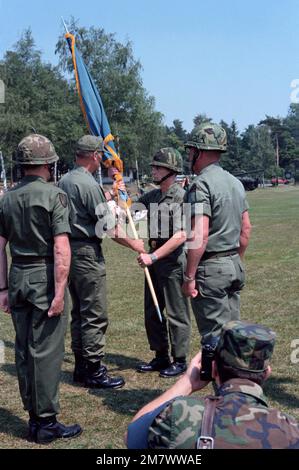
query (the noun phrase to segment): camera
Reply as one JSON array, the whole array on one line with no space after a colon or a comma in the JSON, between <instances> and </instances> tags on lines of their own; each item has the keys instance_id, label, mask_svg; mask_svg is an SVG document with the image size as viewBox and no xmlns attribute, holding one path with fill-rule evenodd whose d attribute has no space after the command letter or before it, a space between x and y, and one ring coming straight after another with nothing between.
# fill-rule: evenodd
<instances>
[{"instance_id":1,"label":"camera","mask_svg":"<svg viewBox=\"0 0 299 470\"><path fill-rule=\"evenodd\" d=\"M212 381L212 362L214 359L217 346L219 340L219 336L215 336L211 333L203 336L201 341L202 351L202 355L200 375L200 379L206 381Z\"/></svg>"}]
</instances>

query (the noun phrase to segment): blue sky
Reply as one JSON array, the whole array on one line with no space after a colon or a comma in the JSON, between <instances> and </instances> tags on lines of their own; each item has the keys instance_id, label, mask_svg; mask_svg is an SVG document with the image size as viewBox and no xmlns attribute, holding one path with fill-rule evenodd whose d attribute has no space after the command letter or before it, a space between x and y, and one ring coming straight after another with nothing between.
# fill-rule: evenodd
<instances>
[{"instance_id":1,"label":"blue sky","mask_svg":"<svg viewBox=\"0 0 299 470\"><path fill-rule=\"evenodd\" d=\"M132 41L135 58L139 59L143 67L142 75L144 87L156 100L156 109L164 114L166 124L170 125L175 118L181 119L185 128L191 131L194 115L205 112L216 121L223 119L228 122L235 118L240 130L263 119L264 115L286 115L290 102L291 81L299 77L299 0L253 0L249 1L235 0L184 0L110 0L105 2L100 0L74 0L66 2L55 0L45 3L35 0L0 0L0 58L17 40L25 29L30 26L38 48L42 50L44 59L53 63L57 62L54 52L58 35L62 32L61 15L67 20L72 15L84 26L103 27L107 33L116 33L116 39L122 42L128 39Z\"/></svg>"}]
</instances>

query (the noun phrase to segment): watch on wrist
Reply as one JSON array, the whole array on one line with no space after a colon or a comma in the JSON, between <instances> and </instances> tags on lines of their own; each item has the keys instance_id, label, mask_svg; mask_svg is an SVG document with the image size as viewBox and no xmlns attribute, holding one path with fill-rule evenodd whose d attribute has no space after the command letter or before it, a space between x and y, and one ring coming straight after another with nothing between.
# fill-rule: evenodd
<instances>
[{"instance_id":1,"label":"watch on wrist","mask_svg":"<svg viewBox=\"0 0 299 470\"><path fill-rule=\"evenodd\" d=\"M183 278L184 282L191 282L195 280L195 279L194 275L193 277L186 275L186 273L184 273Z\"/></svg>"},{"instance_id":2,"label":"watch on wrist","mask_svg":"<svg viewBox=\"0 0 299 470\"><path fill-rule=\"evenodd\" d=\"M152 263L155 263L158 259L157 254L156 256L153 252L152 254L151 252L150 257L152 261Z\"/></svg>"}]
</instances>

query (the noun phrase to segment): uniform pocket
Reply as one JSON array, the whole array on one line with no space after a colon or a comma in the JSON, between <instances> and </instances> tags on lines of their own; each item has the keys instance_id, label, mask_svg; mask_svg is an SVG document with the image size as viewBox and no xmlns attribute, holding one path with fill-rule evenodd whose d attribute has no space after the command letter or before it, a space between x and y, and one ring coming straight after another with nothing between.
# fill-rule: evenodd
<instances>
[{"instance_id":1,"label":"uniform pocket","mask_svg":"<svg viewBox=\"0 0 299 470\"><path fill-rule=\"evenodd\" d=\"M205 263L202 267L204 268L203 273L198 278L198 283L200 292L202 296L211 297L223 297L227 295L227 292L235 278L235 271L234 266L231 260L223 262L219 261L214 261Z\"/></svg>"},{"instance_id":2,"label":"uniform pocket","mask_svg":"<svg viewBox=\"0 0 299 470\"><path fill-rule=\"evenodd\" d=\"M236 278L233 283L232 282L231 292L235 292L239 291L244 287L245 283L245 271L244 266L240 258L235 260L234 263L236 274Z\"/></svg>"},{"instance_id":3,"label":"uniform pocket","mask_svg":"<svg viewBox=\"0 0 299 470\"><path fill-rule=\"evenodd\" d=\"M31 284L44 283L48 282L48 276L44 269L40 271L37 271L33 273L29 274L29 283Z\"/></svg>"},{"instance_id":4,"label":"uniform pocket","mask_svg":"<svg viewBox=\"0 0 299 470\"><path fill-rule=\"evenodd\" d=\"M55 294L55 290L54 273L53 265L49 266L46 266L41 269L36 269L29 273L28 278L28 300L34 305L38 308L42 310L47 310L51 303Z\"/></svg>"}]
</instances>

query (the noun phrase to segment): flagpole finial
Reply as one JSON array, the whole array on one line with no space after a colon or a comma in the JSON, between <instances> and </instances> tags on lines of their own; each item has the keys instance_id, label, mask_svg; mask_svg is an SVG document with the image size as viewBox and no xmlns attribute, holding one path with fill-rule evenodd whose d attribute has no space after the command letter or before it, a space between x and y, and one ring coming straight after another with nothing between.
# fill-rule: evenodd
<instances>
[{"instance_id":1,"label":"flagpole finial","mask_svg":"<svg viewBox=\"0 0 299 470\"><path fill-rule=\"evenodd\" d=\"M61 15L61 19L65 28L66 32L66 33L70 33L69 32L65 22L63 17Z\"/></svg>"}]
</instances>

